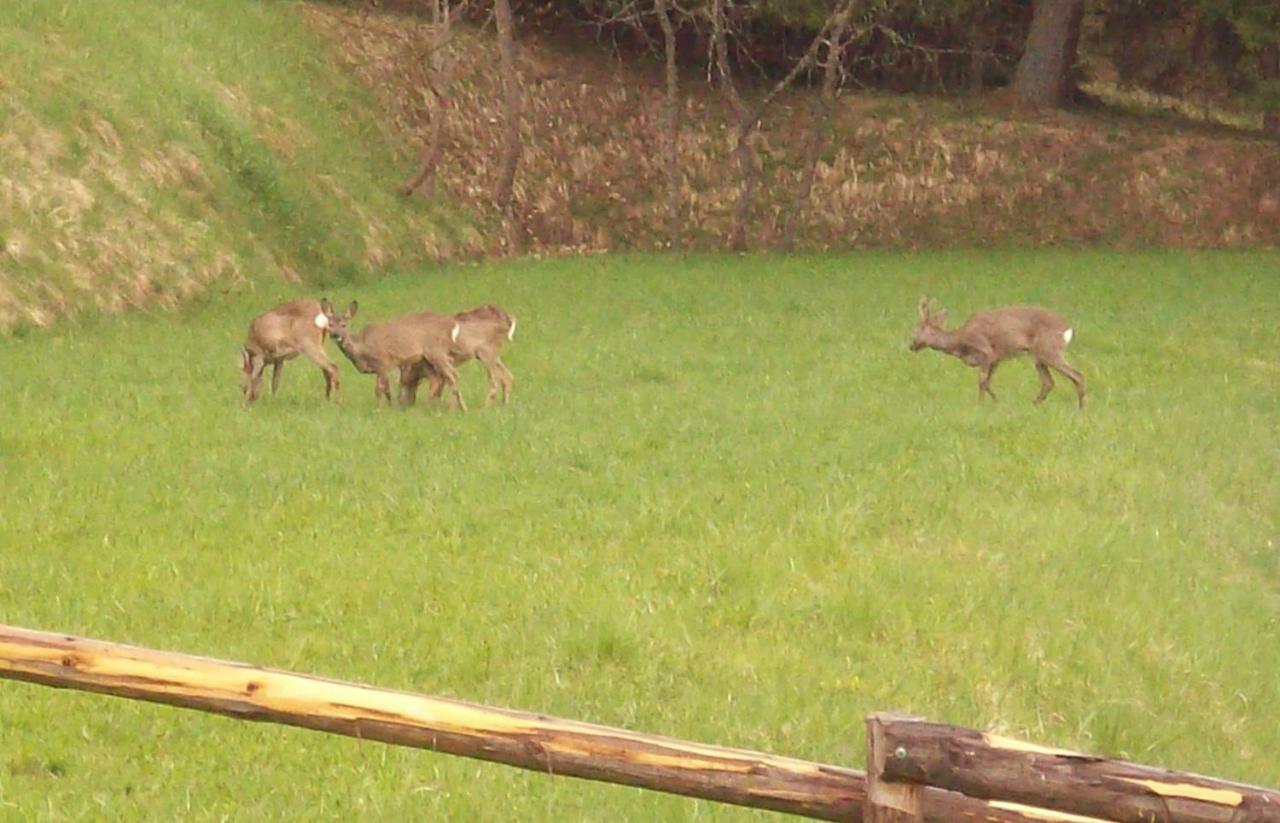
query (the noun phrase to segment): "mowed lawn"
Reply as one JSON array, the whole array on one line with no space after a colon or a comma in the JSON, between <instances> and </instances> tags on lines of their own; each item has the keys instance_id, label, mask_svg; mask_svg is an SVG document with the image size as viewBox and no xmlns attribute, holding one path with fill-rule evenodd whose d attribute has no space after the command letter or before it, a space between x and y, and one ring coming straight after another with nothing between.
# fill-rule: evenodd
<instances>
[{"instance_id":1,"label":"mowed lawn","mask_svg":"<svg viewBox=\"0 0 1280 823\"><path fill-rule=\"evenodd\" d=\"M281 393L242 409L237 356L250 316L293 293L263 294L173 315L92 321L0 342L0 622L238 660L858 767L864 764L862 716L889 708L1061 745L1262 784L1280 785L1280 255L1269 253L981 252L797 257L611 257L445 268L332 291L335 302L361 300L355 326L410 310L501 303L520 321L504 359L517 377L511 406L482 409L483 369L462 367L470 414L422 404L408 412L375 408L372 382L327 345L342 371L344 403L325 404L320 371L301 359L286 366ZM762 813L141 703L0 681L0 818L615 820L749 819ZM1089 378L1089 410L1081 415L1065 379L1042 407L1030 362L1006 363L992 383L1000 402L978 402L975 371L937 352L908 352L919 295L937 296L956 323L977 308L1033 302L1059 309L1076 329L1067 357Z\"/></svg>"}]
</instances>

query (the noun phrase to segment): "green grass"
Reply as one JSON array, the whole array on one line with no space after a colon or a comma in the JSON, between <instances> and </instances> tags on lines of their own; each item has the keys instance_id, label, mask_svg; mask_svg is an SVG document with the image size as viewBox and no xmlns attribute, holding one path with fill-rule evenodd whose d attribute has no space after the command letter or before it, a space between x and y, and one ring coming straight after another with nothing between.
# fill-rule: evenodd
<instances>
[{"instance_id":1,"label":"green grass","mask_svg":"<svg viewBox=\"0 0 1280 823\"><path fill-rule=\"evenodd\" d=\"M443 408L376 409L371 381L341 360L345 404L325 405L319 371L301 360L286 366L281 394L241 410L235 357L249 318L283 293L161 316L87 322L27 335L0 348L0 621L227 658L860 767L865 713L890 708L1062 745L1258 783L1280 785L1280 559L1280 364L1276 352L1280 259L1273 253L971 253L810 257L602 258L419 271L331 297L361 299L361 322L417 307L499 302L520 318L506 361L518 377L512 405L459 415ZM748 811L162 707L0 681L0 816L21 819L629 819L752 818ZM919 294L936 295L953 315L1014 301L1059 308L1077 329L1069 357L1090 378L1090 409L1081 416L1065 380L1041 408L1030 405L1039 384L1029 363L1007 364L993 381L999 404L977 402L975 372L935 352L907 352ZM478 402L483 370L464 366L464 391Z\"/></svg>"},{"instance_id":2,"label":"green grass","mask_svg":"<svg viewBox=\"0 0 1280 823\"><path fill-rule=\"evenodd\" d=\"M307 27L302 6L286 2L123 0L11 0L0 7L0 150L0 329L43 324L60 315L137 305L166 306L246 288L286 273L296 281L324 284L351 282L390 265L404 266L476 246L479 236L471 220L445 204L400 199L393 190L409 167L413 145L397 133L367 89L337 64L331 44Z\"/></svg>"}]
</instances>

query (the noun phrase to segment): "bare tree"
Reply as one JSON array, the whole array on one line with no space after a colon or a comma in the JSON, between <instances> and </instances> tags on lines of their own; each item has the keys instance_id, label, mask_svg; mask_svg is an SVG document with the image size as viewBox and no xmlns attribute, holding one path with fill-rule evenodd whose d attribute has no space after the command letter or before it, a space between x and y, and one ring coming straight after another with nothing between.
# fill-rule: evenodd
<instances>
[{"instance_id":1,"label":"bare tree","mask_svg":"<svg viewBox=\"0 0 1280 823\"><path fill-rule=\"evenodd\" d=\"M452 104L450 93L457 61L451 49L451 18L453 9L450 0L431 0L432 32L428 46L429 68L426 81L430 104L428 129L421 152L419 168L413 177L400 188L402 196L409 196L427 186L429 195L434 185L435 175L443 150L442 141L444 125Z\"/></svg>"},{"instance_id":2,"label":"bare tree","mask_svg":"<svg viewBox=\"0 0 1280 823\"><path fill-rule=\"evenodd\" d=\"M738 250L745 246L745 219L760 172L760 165L754 149L749 140L751 129L748 125L749 112L736 87L728 59L728 25L725 14L725 0L714 0L711 13L713 59L722 88L730 105L734 119L732 139L741 177L739 194L733 209L731 233L728 242L729 249Z\"/></svg>"},{"instance_id":3,"label":"bare tree","mask_svg":"<svg viewBox=\"0 0 1280 823\"><path fill-rule=\"evenodd\" d=\"M777 81L753 108L748 108L734 82L728 55L729 24L725 12L726 0L713 0L711 12L712 50L716 71L733 114L732 139L741 177L739 193L733 209L731 231L728 243L729 249L738 250L745 248L746 220L761 171L759 159L750 141L765 113L778 96L814 64L821 45L843 10L847 12L853 0L842 0L832 10L802 56L785 76Z\"/></svg>"},{"instance_id":4,"label":"bare tree","mask_svg":"<svg viewBox=\"0 0 1280 823\"><path fill-rule=\"evenodd\" d=\"M799 217L807 211L816 171L817 161L830 130L830 125L842 72L843 56L847 45L851 8L847 3L837 11L827 38L823 66L823 76L819 94L811 99L811 120L803 151L801 179L785 221L782 242L783 248L788 250L794 247Z\"/></svg>"},{"instance_id":5,"label":"bare tree","mask_svg":"<svg viewBox=\"0 0 1280 823\"><path fill-rule=\"evenodd\" d=\"M494 202L499 211L508 218L512 217L514 182L522 150L520 134L520 123L522 102L515 60L514 26L510 0L494 0L494 16L497 33L503 104L503 129L499 170L495 188Z\"/></svg>"},{"instance_id":6,"label":"bare tree","mask_svg":"<svg viewBox=\"0 0 1280 823\"><path fill-rule=\"evenodd\" d=\"M667 0L654 0L654 10L663 34L665 70L664 129L665 134L664 159L664 169L666 181L666 199L668 244L673 251L681 250L683 232L680 211L681 202L678 157L680 126L679 78L677 64L675 29L671 19Z\"/></svg>"}]
</instances>

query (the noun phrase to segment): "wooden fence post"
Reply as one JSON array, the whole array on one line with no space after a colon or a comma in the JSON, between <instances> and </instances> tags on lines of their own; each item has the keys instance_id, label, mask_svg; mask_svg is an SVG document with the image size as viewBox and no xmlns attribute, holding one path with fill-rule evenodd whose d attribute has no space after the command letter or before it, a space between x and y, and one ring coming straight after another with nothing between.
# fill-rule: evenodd
<instances>
[{"instance_id":1,"label":"wooden fence post","mask_svg":"<svg viewBox=\"0 0 1280 823\"><path fill-rule=\"evenodd\" d=\"M885 724L897 721L913 721L921 718L891 713L878 713L866 717L868 759L866 803L863 816L866 823L924 823L921 800L922 789L918 784L885 781L883 777L887 758L893 755L886 750Z\"/></svg>"}]
</instances>

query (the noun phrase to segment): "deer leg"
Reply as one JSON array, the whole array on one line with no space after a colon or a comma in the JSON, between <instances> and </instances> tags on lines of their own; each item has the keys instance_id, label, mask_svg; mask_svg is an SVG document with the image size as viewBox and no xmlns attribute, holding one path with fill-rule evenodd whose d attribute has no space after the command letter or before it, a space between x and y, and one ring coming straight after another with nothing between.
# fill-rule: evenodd
<instances>
[{"instance_id":1,"label":"deer leg","mask_svg":"<svg viewBox=\"0 0 1280 823\"><path fill-rule=\"evenodd\" d=\"M990 388L990 381L998 365L999 364L995 362L984 364L981 368L979 383L979 399L980 401L984 392L994 401L996 397Z\"/></svg>"},{"instance_id":2,"label":"deer leg","mask_svg":"<svg viewBox=\"0 0 1280 823\"><path fill-rule=\"evenodd\" d=\"M280 358L272 362L271 393L273 397L277 393L284 361Z\"/></svg>"},{"instance_id":3,"label":"deer leg","mask_svg":"<svg viewBox=\"0 0 1280 823\"><path fill-rule=\"evenodd\" d=\"M320 343L311 343L302 347L301 352L318 366L324 374L325 380L325 394L327 400L331 398L336 402L340 400L340 384L337 367L325 354Z\"/></svg>"},{"instance_id":4,"label":"deer leg","mask_svg":"<svg viewBox=\"0 0 1280 823\"><path fill-rule=\"evenodd\" d=\"M1043 363L1037 361L1035 365L1040 378L1041 388L1039 393L1034 402L1036 404L1040 404L1048 395L1052 391L1054 384L1049 368Z\"/></svg>"},{"instance_id":5,"label":"deer leg","mask_svg":"<svg viewBox=\"0 0 1280 823\"><path fill-rule=\"evenodd\" d=\"M258 396L259 392L261 377L266 364L265 358L261 355L251 353L244 388L246 406L254 402Z\"/></svg>"},{"instance_id":6,"label":"deer leg","mask_svg":"<svg viewBox=\"0 0 1280 823\"><path fill-rule=\"evenodd\" d=\"M430 399L436 399L441 396L445 383L439 371L432 369L430 371L430 376L431 388ZM450 354L450 364L453 369L456 379L456 367L471 359L472 355L459 352L455 352Z\"/></svg>"},{"instance_id":7,"label":"deer leg","mask_svg":"<svg viewBox=\"0 0 1280 823\"><path fill-rule=\"evenodd\" d=\"M460 391L455 370L447 357L438 357L428 361L433 369L450 389L454 406L462 411L466 412L466 406Z\"/></svg>"},{"instance_id":8,"label":"deer leg","mask_svg":"<svg viewBox=\"0 0 1280 823\"><path fill-rule=\"evenodd\" d=\"M1078 406L1082 411L1085 407L1085 396L1086 392L1084 375L1066 362L1064 358L1059 354L1048 362L1048 365L1069 379L1075 386L1077 392Z\"/></svg>"},{"instance_id":9,"label":"deer leg","mask_svg":"<svg viewBox=\"0 0 1280 823\"><path fill-rule=\"evenodd\" d=\"M421 377L419 369L422 363L411 365L402 365L400 371L400 404L402 408L412 407L416 401L416 393Z\"/></svg>"},{"instance_id":10,"label":"deer leg","mask_svg":"<svg viewBox=\"0 0 1280 823\"><path fill-rule=\"evenodd\" d=\"M508 404L510 393L514 383L514 376L505 366L499 358L495 357L495 363L500 371L500 378L502 382L503 405Z\"/></svg>"},{"instance_id":11,"label":"deer leg","mask_svg":"<svg viewBox=\"0 0 1280 823\"><path fill-rule=\"evenodd\" d=\"M376 371L375 394L375 404L384 399L389 406L391 402L389 387L389 381L385 371Z\"/></svg>"},{"instance_id":12,"label":"deer leg","mask_svg":"<svg viewBox=\"0 0 1280 823\"><path fill-rule=\"evenodd\" d=\"M477 357L486 368L488 377L488 389L484 405L487 407L497 395L500 384L503 388L505 397L505 383L499 373L500 364L496 355L493 351L486 349L477 352Z\"/></svg>"},{"instance_id":13,"label":"deer leg","mask_svg":"<svg viewBox=\"0 0 1280 823\"><path fill-rule=\"evenodd\" d=\"M429 399L434 400L440 397L444 387L444 380L433 369L428 374L429 386Z\"/></svg>"}]
</instances>

